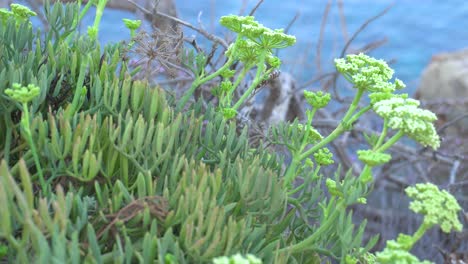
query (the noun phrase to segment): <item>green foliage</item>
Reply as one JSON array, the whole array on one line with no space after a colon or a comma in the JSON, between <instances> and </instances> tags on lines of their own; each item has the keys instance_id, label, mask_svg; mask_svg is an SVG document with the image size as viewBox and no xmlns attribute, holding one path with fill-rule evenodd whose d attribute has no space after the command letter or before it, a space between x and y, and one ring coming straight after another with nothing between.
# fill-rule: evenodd
<instances>
[{"instance_id":1,"label":"green foliage","mask_svg":"<svg viewBox=\"0 0 468 264\"><path fill-rule=\"evenodd\" d=\"M452 230L460 232L462 229L462 225L459 220L457 215L461 209L455 198L445 190L439 190L438 187L430 183L417 184L413 187L407 187L406 192L409 197L415 199L410 204L410 209L416 213L424 215L424 219L418 230L412 236L404 234L399 234L396 241L392 240L388 241L385 249L381 252L376 253L378 263L433 263L426 261L421 261L409 252L417 241L423 236L426 231L430 229L435 225L440 225L443 232L450 233Z\"/></svg>"},{"instance_id":2,"label":"green foliage","mask_svg":"<svg viewBox=\"0 0 468 264\"><path fill-rule=\"evenodd\" d=\"M361 177L355 177L349 172L342 178L339 169L333 177L321 174L320 167L333 163L332 154L325 146L351 126L356 119L371 107L355 111L363 90L361 89L339 128L325 138L311 125L317 107L325 107L331 98L326 93L307 94L314 109L307 111L307 124L284 124L272 129L272 140L289 148L294 159L284 172L283 161L261 144L254 150L249 145L247 127L239 132L235 119L230 121L245 98L280 62L272 53L272 49L294 45L295 39L279 30L267 29L250 17L227 16L220 22L238 34L236 41L227 52L228 62L212 75L205 72L206 57L202 54L186 53L186 63L197 77L188 93L175 104L167 99L164 90L149 85L146 80L133 80L121 44L101 48L96 41L97 23L88 37L74 34L78 22L91 3L98 4L97 24L107 1L89 2L80 14L78 5L45 5L45 13L52 29L45 34L33 30L28 20L18 22L9 15L0 26L0 260L12 263L213 263L259 263L320 263L333 259L342 263L372 258L368 252L376 242L377 236L363 246L365 221L356 227L352 220L352 212L346 209L352 204L364 203L369 191L370 167L366 167ZM201 103L194 103L183 113L188 98L198 86L218 76L230 78L236 74L229 67L235 62L244 63L237 80L223 82L217 91L223 99L221 106L204 108ZM377 154L377 165L389 159L383 153L391 144L384 143L385 133L369 141L373 146L372 152L362 152L363 160L373 161ZM231 94L252 67L258 71L249 90L232 106ZM376 101L388 100L392 96L382 95ZM302 184L292 185L295 179L300 179ZM254 60L252 50L260 53Z\"/></svg>"},{"instance_id":3,"label":"green foliage","mask_svg":"<svg viewBox=\"0 0 468 264\"><path fill-rule=\"evenodd\" d=\"M282 29L273 30L266 27L254 20L252 16L242 16L231 15L220 18L220 24L237 34L236 40L229 47L225 54L228 59L225 64L213 73L209 74L205 73L206 58L201 52L196 55L192 51L182 57L186 65L195 75L195 79L190 88L178 103L177 108L178 111L182 110L196 89L203 84L219 76L226 78L232 78L236 81L225 81L221 82L220 86L214 89L213 94L219 98L219 108L227 119L233 118L237 113L237 111L260 83L269 77L271 73L281 65L280 59L272 54L272 50L292 46L296 41L295 37L285 34ZM248 88L242 95L237 102L233 103L233 95L235 90L244 79L249 71L255 68L255 76ZM241 69L230 69L234 64L241 62Z\"/></svg>"},{"instance_id":4,"label":"green foliage","mask_svg":"<svg viewBox=\"0 0 468 264\"><path fill-rule=\"evenodd\" d=\"M246 128L239 135L235 123L228 122L212 108L202 113L200 105L185 113L175 113L161 89L149 86L145 81L133 81L126 69L126 62L119 46L105 47L102 54L99 46L85 37L68 38L72 17L61 16L77 8L73 5L55 5L52 11L45 7L53 26L66 36L47 34L44 40L28 26L10 23L0 28L2 39L0 72L1 112L0 192L1 208L0 242L2 246L2 260L13 262L129 263L134 262L148 263L155 260L179 263L208 263L215 257L235 254L239 252L255 254L267 262L296 259L287 252L279 253L278 248L283 247L288 239L283 235L288 228L292 212L285 215L287 194L281 183L280 167L276 157L260 149L252 153L249 148ZM10 87L17 83L27 87L31 85L38 94L25 108L7 96ZM19 117L26 113L30 117L27 122L36 151L20 135L21 124ZM316 253L310 252L300 257L316 258ZM44 182L39 183L41 166L43 171Z\"/></svg>"}]
</instances>

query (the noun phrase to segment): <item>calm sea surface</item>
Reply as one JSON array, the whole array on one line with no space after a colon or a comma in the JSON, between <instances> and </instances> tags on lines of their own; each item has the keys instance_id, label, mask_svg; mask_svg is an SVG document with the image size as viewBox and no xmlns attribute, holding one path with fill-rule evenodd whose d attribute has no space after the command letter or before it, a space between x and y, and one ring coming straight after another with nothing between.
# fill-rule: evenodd
<instances>
[{"instance_id":1,"label":"calm sea surface","mask_svg":"<svg viewBox=\"0 0 468 264\"><path fill-rule=\"evenodd\" d=\"M383 45L369 54L392 62L392 66L396 71L396 76L406 82L411 92L417 87L420 74L434 54L468 48L468 2L464 0L399 0L395 1L383 0L343 0L343 12L346 22L346 32L348 39L365 22L393 3L393 7L386 14L369 24L365 30L359 34L350 47L351 51L361 48L370 43L385 39L389 40ZM284 61L283 70L293 72L301 83L317 75L316 56L321 24L327 0L265 0L255 14L258 21L271 28L285 28L297 13L298 17L289 32L297 37L298 44L280 52L280 56ZM258 0L176 0L179 17L197 25L197 18L201 12L200 18L205 28L219 34L227 33L216 23L223 14L239 14L244 2L248 4L242 14L248 13ZM333 58L338 56L346 42L340 20L339 1L335 0L331 5L322 43L321 60L324 73L331 68ZM133 13L110 10L105 10L100 33L101 41L112 42L128 38L129 34L121 22L121 18L134 18ZM93 15L86 18L85 25L93 22ZM203 43L203 37L197 36L198 41ZM193 35L192 31L187 31L186 35Z\"/></svg>"}]
</instances>

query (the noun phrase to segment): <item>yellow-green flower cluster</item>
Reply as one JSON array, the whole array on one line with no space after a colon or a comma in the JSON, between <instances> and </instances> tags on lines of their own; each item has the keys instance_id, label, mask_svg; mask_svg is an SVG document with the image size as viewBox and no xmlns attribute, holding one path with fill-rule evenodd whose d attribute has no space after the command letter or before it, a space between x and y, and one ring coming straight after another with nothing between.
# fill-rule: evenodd
<instances>
[{"instance_id":1,"label":"yellow-green flower cluster","mask_svg":"<svg viewBox=\"0 0 468 264\"><path fill-rule=\"evenodd\" d=\"M123 19L123 21L125 25L129 30L134 31L140 27L141 25L141 20L137 20Z\"/></svg>"},{"instance_id":2,"label":"yellow-green flower cluster","mask_svg":"<svg viewBox=\"0 0 468 264\"><path fill-rule=\"evenodd\" d=\"M384 264L404 263L411 264L430 264L433 262L425 261L420 261L417 257L413 255L402 247L399 243L393 240L389 240L387 243L387 247L381 252L376 253L377 263Z\"/></svg>"},{"instance_id":3,"label":"yellow-green flower cluster","mask_svg":"<svg viewBox=\"0 0 468 264\"><path fill-rule=\"evenodd\" d=\"M397 89L401 89L405 87L404 83L397 78L394 83L389 82L395 72L390 68L385 61L373 58L361 53L357 55L352 54L346 56L346 58L335 59L335 65L338 71L349 81L353 83L355 88L362 89L372 92L393 92Z\"/></svg>"},{"instance_id":4,"label":"yellow-green flower cluster","mask_svg":"<svg viewBox=\"0 0 468 264\"><path fill-rule=\"evenodd\" d=\"M331 99L331 95L328 93L323 93L322 91L314 92L309 91L305 90L304 92L304 96L308 104L317 109L325 107L329 102Z\"/></svg>"},{"instance_id":5,"label":"yellow-green flower cluster","mask_svg":"<svg viewBox=\"0 0 468 264\"><path fill-rule=\"evenodd\" d=\"M243 37L247 38L263 48L269 50L277 48L284 48L292 45L296 42L296 38L293 36L285 34L282 29L278 29L274 30L270 29L255 21L253 16L245 16L230 15L221 17L220 24L232 31L237 33Z\"/></svg>"},{"instance_id":6,"label":"yellow-green flower cluster","mask_svg":"<svg viewBox=\"0 0 468 264\"><path fill-rule=\"evenodd\" d=\"M374 111L379 115L388 121L388 126L392 128L401 130L409 137L417 141L424 146L430 146L434 149L437 149L440 145L440 139L432 122L437 119L436 115L430 111L419 108L419 101L410 98L394 97L376 102L373 106Z\"/></svg>"},{"instance_id":7,"label":"yellow-green flower cluster","mask_svg":"<svg viewBox=\"0 0 468 264\"><path fill-rule=\"evenodd\" d=\"M336 181L333 180L329 178L327 178L326 181L326 185L328 190L331 195L339 197L343 197L343 193L339 190L338 190Z\"/></svg>"},{"instance_id":8,"label":"yellow-green flower cluster","mask_svg":"<svg viewBox=\"0 0 468 264\"><path fill-rule=\"evenodd\" d=\"M33 100L36 96L40 94L40 88L37 86L33 84L29 84L28 86L22 86L22 85L18 83L14 83L11 89L7 89L6 88L5 93L14 100L23 103L27 103Z\"/></svg>"},{"instance_id":9,"label":"yellow-green flower cluster","mask_svg":"<svg viewBox=\"0 0 468 264\"><path fill-rule=\"evenodd\" d=\"M458 219L457 215L461 208L457 201L451 194L444 190L440 191L437 186L431 183L426 183L424 184L417 184L413 187L409 187L405 189L408 196L414 199L410 204L409 208L415 212L424 215L424 224L430 226L438 224L444 232L449 233L452 229L458 231L462 231L462 225Z\"/></svg>"},{"instance_id":10,"label":"yellow-green flower cluster","mask_svg":"<svg viewBox=\"0 0 468 264\"><path fill-rule=\"evenodd\" d=\"M358 150L357 152L359 160L363 161L365 164L371 166L371 167L381 165L390 161L391 159L391 155L385 153L377 152L370 150Z\"/></svg>"},{"instance_id":11,"label":"yellow-green flower cluster","mask_svg":"<svg viewBox=\"0 0 468 264\"><path fill-rule=\"evenodd\" d=\"M284 48L292 45L296 42L296 38L293 36L285 34L282 29L272 30L255 21L253 16L245 16L229 15L221 17L220 22L225 27L238 34L237 40L229 47L226 53L227 57L233 57L248 65L254 64L258 61L260 54L264 54L266 62L273 68L278 68L282 62L277 57L272 54L272 49Z\"/></svg>"},{"instance_id":12,"label":"yellow-green flower cluster","mask_svg":"<svg viewBox=\"0 0 468 264\"><path fill-rule=\"evenodd\" d=\"M260 264L262 263L261 259L260 259L255 256L251 254L247 254L245 257L240 254L237 254L230 257L224 256L213 259L213 264Z\"/></svg>"},{"instance_id":13,"label":"yellow-green flower cluster","mask_svg":"<svg viewBox=\"0 0 468 264\"><path fill-rule=\"evenodd\" d=\"M260 53L260 48L257 44L252 41L248 39L240 39L235 45L235 50L233 45L228 51L229 53L232 49L233 50L237 51L232 55L234 56L240 61L245 64L251 64L256 62L257 58Z\"/></svg>"},{"instance_id":14,"label":"yellow-green flower cluster","mask_svg":"<svg viewBox=\"0 0 468 264\"><path fill-rule=\"evenodd\" d=\"M237 111L235 109L231 108L221 108L221 111L225 119L230 119L234 118L237 114Z\"/></svg>"},{"instance_id":15,"label":"yellow-green flower cluster","mask_svg":"<svg viewBox=\"0 0 468 264\"><path fill-rule=\"evenodd\" d=\"M330 165L334 163L333 156L333 155L328 148L321 148L323 149L319 149L317 152L313 154L316 161L316 163L320 164L321 165Z\"/></svg>"},{"instance_id":16,"label":"yellow-green flower cluster","mask_svg":"<svg viewBox=\"0 0 468 264\"><path fill-rule=\"evenodd\" d=\"M11 4L10 6L11 10L12 11L10 11L5 8L0 8L0 19L3 24L7 24L6 23L9 17L11 17L15 18L16 22L19 23L26 21L32 16L36 16L37 14L29 9L29 8L20 4Z\"/></svg>"}]
</instances>

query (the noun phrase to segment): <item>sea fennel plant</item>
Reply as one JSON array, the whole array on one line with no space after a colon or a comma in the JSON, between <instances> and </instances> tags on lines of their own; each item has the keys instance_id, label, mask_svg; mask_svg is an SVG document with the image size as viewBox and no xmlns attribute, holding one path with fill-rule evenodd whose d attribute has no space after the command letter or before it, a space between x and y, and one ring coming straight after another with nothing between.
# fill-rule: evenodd
<instances>
[{"instance_id":1,"label":"sea fennel plant","mask_svg":"<svg viewBox=\"0 0 468 264\"><path fill-rule=\"evenodd\" d=\"M299 208L303 207L310 202L310 198L320 201L319 206L321 213L320 217L313 216L312 212L299 211L303 218L313 221L319 221L320 225L311 227L313 231L297 243L286 248L292 252L296 252L309 248L330 256L346 255L345 251L352 252L351 248L346 249L346 244L353 244L351 237L352 231L346 231L342 232L330 226L336 226L338 220L346 215L345 211L349 205L357 203L366 203L366 197L369 193L369 186L372 182L372 168L391 161L391 155L386 152L389 148L405 135L415 140L424 146L429 146L436 149L440 146L440 140L432 123L437 118L432 112L418 108L420 102L408 98L408 94L395 94L394 92L405 87L401 80L391 81L394 72L384 61L375 59L363 54L358 54L335 60L336 69L351 83L356 90L356 95L340 123L328 136L322 136L313 126L313 118L318 109L325 107L330 100L330 95L319 92L304 91L304 96L307 102L312 108L306 112L307 119L305 124L294 123L290 125L282 125L272 129L271 135L275 143L283 145L290 151L292 159L284 174L284 188L288 189L289 202ZM367 136L370 148L357 151L357 156L365 165L358 177L352 179L349 172L345 178L336 177L332 178L321 175L320 169L333 163L332 154L326 146L346 131L352 130L353 125L367 111L373 111L383 119L382 132L377 136ZM324 242L322 236L335 237L335 248L337 240L342 242L342 253L337 253L336 249L316 246ZM324 182L330 195L329 199L323 194L307 191L308 186L315 185L317 189ZM361 106L362 97L367 93L370 101L367 105ZM392 136L387 137L391 130L397 130ZM367 254L363 254L359 259L364 258ZM359 233L355 237L359 239ZM346 257L340 260L345 261Z\"/></svg>"},{"instance_id":2,"label":"sea fennel plant","mask_svg":"<svg viewBox=\"0 0 468 264\"><path fill-rule=\"evenodd\" d=\"M273 54L273 50L292 46L296 41L295 37L284 33L281 29L272 30L255 21L253 16L242 16L230 15L224 16L220 19L220 24L237 34L236 39L229 47L225 54L228 60L218 70L208 75L205 72L206 57L201 53L196 56L195 61L195 65L187 65L195 75L195 79L187 92L180 100L177 106L178 111L182 110L196 89L201 85L219 76L226 78L212 93L219 97L219 110L228 118L232 118L236 115L238 110L261 82L269 78L270 74L281 65L280 59ZM234 91L245 78L248 73L255 68L255 76L248 88L242 95L237 102L233 102ZM234 69L230 68L237 62L241 63L240 69ZM234 77L235 81L229 79Z\"/></svg>"},{"instance_id":3,"label":"sea fennel plant","mask_svg":"<svg viewBox=\"0 0 468 264\"><path fill-rule=\"evenodd\" d=\"M421 261L409 252L415 243L423 236L425 232L437 225L439 225L443 232L450 233L452 230L460 232L462 229L462 225L459 220L457 215L461 208L454 197L445 190L441 190L436 186L430 183L417 184L413 187L407 187L405 191L408 196L414 199L410 204L409 208L416 213L422 214L424 218L422 223L416 232L412 236L400 233L396 241L393 240L387 241L387 247L382 251L376 253L376 261L371 263L391 264L389 263L433 263L428 261Z\"/></svg>"},{"instance_id":4,"label":"sea fennel plant","mask_svg":"<svg viewBox=\"0 0 468 264\"><path fill-rule=\"evenodd\" d=\"M40 263L235 263L320 263L333 259L339 261L372 258L368 253L372 243L361 245L365 223L355 230L351 213L345 209L353 203L365 203L369 183L370 167L364 176L355 177L349 173L343 178L339 173L332 177L323 175L321 168L334 162L326 145L353 124L363 112L375 108L388 120L387 128L399 129L416 139L435 146L430 137L419 137L417 131L431 131L426 115L418 114L418 126L399 122L396 115L388 115L383 101L396 97L391 89L402 86L399 82L385 84L386 77L375 77L373 82L358 81L360 94L335 132L324 137L311 125L316 110L327 105L331 96L323 93L306 93L307 101L314 107L307 113L308 123L279 126L272 130L272 137L277 143L286 145L292 152L293 160L286 172L282 169L283 159L262 146L253 150L249 145L247 128L239 132L235 120L228 118L235 114L245 98L232 103L232 91L245 76L244 71L256 70L255 78L248 89L247 94L279 64L279 60L272 56L271 49L292 45L295 39L280 32L264 28L250 17L229 16L222 19L222 23L239 35L228 51L226 65L212 75L205 73L205 57L199 54L191 66L197 77L188 94L174 104L167 100L164 90L151 86L146 80L133 80L121 44L102 48L87 35L70 38L79 12L78 5L57 5L44 7L52 28L45 36L32 30L28 22L18 24L11 18L0 27L0 160L0 261L15 263L35 262ZM223 91L216 91L221 100L218 108L195 103L182 112L193 90L217 76L224 77ZM37 154L24 135L21 121L26 112L13 93L4 91L18 86L32 89L37 95L28 103L30 131ZM373 167L389 159L384 152L392 143L385 135L374 139L370 153L363 152L360 157ZM389 70L366 56L359 55L364 62L353 62L354 72L349 71L349 78L362 72L380 74ZM357 103L366 89L377 95L370 107L358 109ZM236 61L242 62L240 72L234 72L231 68ZM382 71L365 69L366 64L382 67ZM41 168L45 182L39 182ZM395 104L389 103L391 109L399 107Z\"/></svg>"}]
</instances>

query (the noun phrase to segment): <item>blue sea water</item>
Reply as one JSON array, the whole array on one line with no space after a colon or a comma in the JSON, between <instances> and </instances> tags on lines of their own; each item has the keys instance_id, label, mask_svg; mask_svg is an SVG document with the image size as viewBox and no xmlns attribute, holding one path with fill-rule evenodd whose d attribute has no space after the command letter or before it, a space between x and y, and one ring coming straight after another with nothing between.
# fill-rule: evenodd
<instances>
[{"instance_id":1,"label":"blue sea water","mask_svg":"<svg viewBox=\"0 0 468 264\"><path fill-rule=\"evenodd\" d=\"M468 2L464 0L449 0L445 1L431 0L342 0L347 36L351 36L370 18L376 15L390 5L394 5L388 12L368 25L351 44L350 51L356 50L372 42L386 38L388 41L382 46L371 52L371 56L391 61L397 77L401 79L407 84L410 91L414 91L424 67L430 62L432 56L439 53L468 48ZM332 2L322 41L321 57L322 73L333 68L333 58L338 57L346 41L341 27L338 0L331 1L323 0L264 0L254 15L260 23L272 28L285 28L297 13L298 17L289 32L297 37L297 44L280 52L280 57L284 60L283 70L293 72L297 79L302 83L317 76L316 56L323 16L327 3ZM198 26L198 17L207 30L222 35L228 33L216 23L222 15L237 14L243 9L243 14L248 14L259 0L175 0L180 18ZM128 12L108 9L104 13L101 23L100 40L107 43L130 38L122 22L122 18L135 18L135 15ZM90 11L84 22L83 29L94 20L94 9ZM205 39L201 36L196 37L201 44ZM191 35L195 33L187 30L185 35Z\"/></svg>"},{"instance_id":2,"label":"blue sea water","mask_svg":"<svg viewBox=\"0 0 468 264\"><path fill-rule=\"evenodd\" d=\"M417 87L419 78L424 68L430 61L432 56L439 53L468 48L468 2L464 0L449 0L445 1L433 0L343 0L343 12L349 37L357 31L362 24L391 5L393 6L386 14L372 22L360 33L351 46L351 50L356 50L374 41L387 38L388 42L369 54L389 61L393 61L392 66L396 71L395 75L406 83L412 92ZM340 25L338 1L314 0L265 0L255 13L257 20L267 26L274 28L285 28L295 15L300 15L289 32L297 37L297 44L285 51L280 53L285 62L285 68L292 68L294 73L302 81L310 79L316 75L316 51L320 34L320 27L327 2L332 2L325 29L322 45L321 57L322 67L331 68L333 58L339 55L345 43ZM244 1L238 0L226 0L222 1L212 0L198 1L176 0L181 18L196 24L199 13L203 12L201 18L208 29L224 14L238 14ZM249 12L258 0L249 0L245 13ZM291 67L297 61L308 62L308 66L300 67Z\"/></svg>"}]
</instances>

